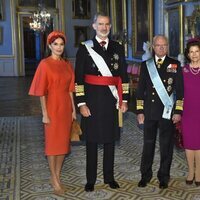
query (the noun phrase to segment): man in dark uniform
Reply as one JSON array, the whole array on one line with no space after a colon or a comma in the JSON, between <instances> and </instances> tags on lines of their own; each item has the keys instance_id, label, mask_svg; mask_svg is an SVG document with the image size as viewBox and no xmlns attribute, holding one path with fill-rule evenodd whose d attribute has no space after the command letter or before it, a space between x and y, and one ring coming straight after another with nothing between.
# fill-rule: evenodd
<instances>
[{"instance_id":1,"label":"man in dark uniform","mask_svg":"<svg viewBox=\"0 0 200 200\"><path fill-rule=\"evenodd\" d=\"M75 71L76 83L76 100L82 116L81 125L86 141L86 173L87 183L85 186L85 191L89 192L94 190L94 186L97 176L97 154L98 144L103 144L103 148L104 152L103 157L103 169L104 183L109 185L113 189L119 188L119 184L114 180L114 152L115 140L119 139L120 130L119 125L120 121L118 117L119 110L123 113L127 111L128 107L127 104L129 87L128 82L127 71L123 46L118 43L108 38L111 26L109 17L101 12L95 15L93 23L93 27L96 32L96 36L92 40L82 43L79 48L76 57Z\"/></svg>"},{"instance_id":2,"label":"man in dark uniform","mask_svg":"<svg viewBox=\"0 0 200 200\"><path fill-rule=\"evenodd\" d=\"M136 94L136 104L137 119L139 124L144 124L144 140L141 164L141 179L138 184L139 187L145 187L152 177L152 165L154 156L157 131L159 129L160 160L160 167L157 174L159 181L159 187L163 189L168 187L168 183L170 178L170 169L172 160L174 140L173 142L174 124L181 120L181 115L183 108L183 79L181 67L179 62L167 56L168 48L168 41L166 37L162 35L158 35L153 38L153 43L154 57L145 62L142 63L138 86ZM176 96L173 101L172 96Z\"/></svg>"}]
</instances>

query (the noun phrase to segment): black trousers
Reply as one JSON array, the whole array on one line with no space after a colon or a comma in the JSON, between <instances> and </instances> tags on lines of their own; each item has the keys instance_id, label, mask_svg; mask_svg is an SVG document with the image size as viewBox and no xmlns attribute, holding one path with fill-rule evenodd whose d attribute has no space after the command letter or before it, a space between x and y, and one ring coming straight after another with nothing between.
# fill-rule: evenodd
<instances>
[{"instance_id":1,"label":"black trousers","mask_svg":"<svg viewBox=\"0 0 200 200\"><path fill-rule=\"evenodd\" d=\"M160 157L160 167L157 174L159 181L163 181L168 182L170 177L170 169L172 160L174 143L174 126L171 120L162 119L160 120L145 120L144 127L144 140L142 156L141 163L141 168L140 168L142 176L145 180L149 180L151 179L153 174L152 170L153 158L154 160L155 146L156 138L158 130L159 128L159 135Z\"/></svg>"},{"instance_id":2,"label":"black trousers","mask_svg":"<svg viewBox=\"0 0 200 200\"><path fill-rule=\"evenodd\" d=\"M94 184L95 184L97 176L98 150L98 143L86 142L86 173L87 183ZM110 182L114 180L114 150L115 144L114 142L112 143L107 143L103 144L103 168L104 182L106 183Z\"/></svg>"}]
</instances>

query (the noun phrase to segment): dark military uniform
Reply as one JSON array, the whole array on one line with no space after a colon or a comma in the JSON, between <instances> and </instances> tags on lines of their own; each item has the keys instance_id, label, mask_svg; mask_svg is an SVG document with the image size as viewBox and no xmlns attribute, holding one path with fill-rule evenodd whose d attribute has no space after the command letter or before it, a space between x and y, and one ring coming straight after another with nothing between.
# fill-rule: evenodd
<instances>
[{"instance_id":1,"label":"dark military uniform","mask_svg":"<svg viewBox=\"0 0 200 200\"><path fill-rule=\"evenodd\" d=\"M145 117L144 128L144 140L142 157L141 164L141 173L143 179L149 181L152 176L152 166L154 155L157 130L159 127L159 135L160 151L161 157L160 168L158 172L158 180L168 183L170 176L170 168L172 159L173 151L173 143L174 145L173 136L174 128L172 120L164 119L162 117L164 106L159 97L152 82L145 62L143 62L141 66L141 70L140 75L139 82L136 94L137 101L136 102L136 110L137 114L143 113ZM157 67L158 73L169 96L173 93L175 93L176 99L172 113L172 114L181 114L183 109L183 79L181 67L179 62L167 56L166 56L163 63Z\"/></svg>"},{"instance_id":2,"label":"dark military uniform","mask_svg":"<svg viewBox=\"0 0 200 200\"><path fill-rule=\"evenodd\" d=\"M91 75L102 76L98 69L88 52L84 44L79 47L76 57L75 71L76 83L76 100L78 104L85 102L91 112L91 116L87 117L82 117L81 122L81 127L85 136L86 141L87 157L87 177L88 183L94 184L96 180L96 170L95 166L97 165L97 143L104 143L104 178L105 182L113 181L114 145L114 141L119 138L120 130L118 124L118 111L116 108L116 100L110 90L108 86L89 84L85 83L85 75ZM94 45L93 50L94 50L103 57L113 76L115 77L119 76L122 80L123 92L123 100L128 100L128 78L123 46L116 42L109 40L108 46L105 52L94 37L93 42Z\"/></svg>"}]
</instances>

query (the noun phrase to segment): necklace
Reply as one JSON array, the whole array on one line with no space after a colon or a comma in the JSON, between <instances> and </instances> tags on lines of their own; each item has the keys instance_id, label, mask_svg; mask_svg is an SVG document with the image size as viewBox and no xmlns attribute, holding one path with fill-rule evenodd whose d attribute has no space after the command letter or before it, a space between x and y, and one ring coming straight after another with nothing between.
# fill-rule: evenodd
<instances>
[{"instance_id":1,"label":"necklace","mask_svg":"<svg viewBox=\"0 0 200 200\"><path fill-rule=\"evenodd\" d=\"M190 66L189 68L192 74L195 75L199 74L200 70L199 66L198 68L194 68Z\"/></svg>"}]
</instances>

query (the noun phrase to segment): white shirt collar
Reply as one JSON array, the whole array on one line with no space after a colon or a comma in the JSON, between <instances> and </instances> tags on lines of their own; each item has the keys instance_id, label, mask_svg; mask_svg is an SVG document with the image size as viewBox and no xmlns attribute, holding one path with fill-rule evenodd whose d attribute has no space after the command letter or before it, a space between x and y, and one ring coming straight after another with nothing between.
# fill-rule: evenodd
<instances>
[{"instance_id":1,"label":"white shirt collar","mask_svg":"<svg viewBox=\"0 0 200 200\"><path fill-rule=\"evenodd\" d=\"M166 54L164 57L160 58L156 55L155 56L155 60L157 63L158 59L162 59L163 62L164 60L166 56Z\"/></svg>"},{"instance_id":2,"label":"white shirt collar","mask_svg":"<svg viewBox=\"0 0 200 200\"><path fill-rule=\"evenodd\" d=\"M107 42L106 43L104 47L107 49L109 41L109 39L107 37L106 40L103 41ZM100 39L98 36L95 36L95 38L98 42L99 43L104 40Z\"/></svg>"}]
</instances>

